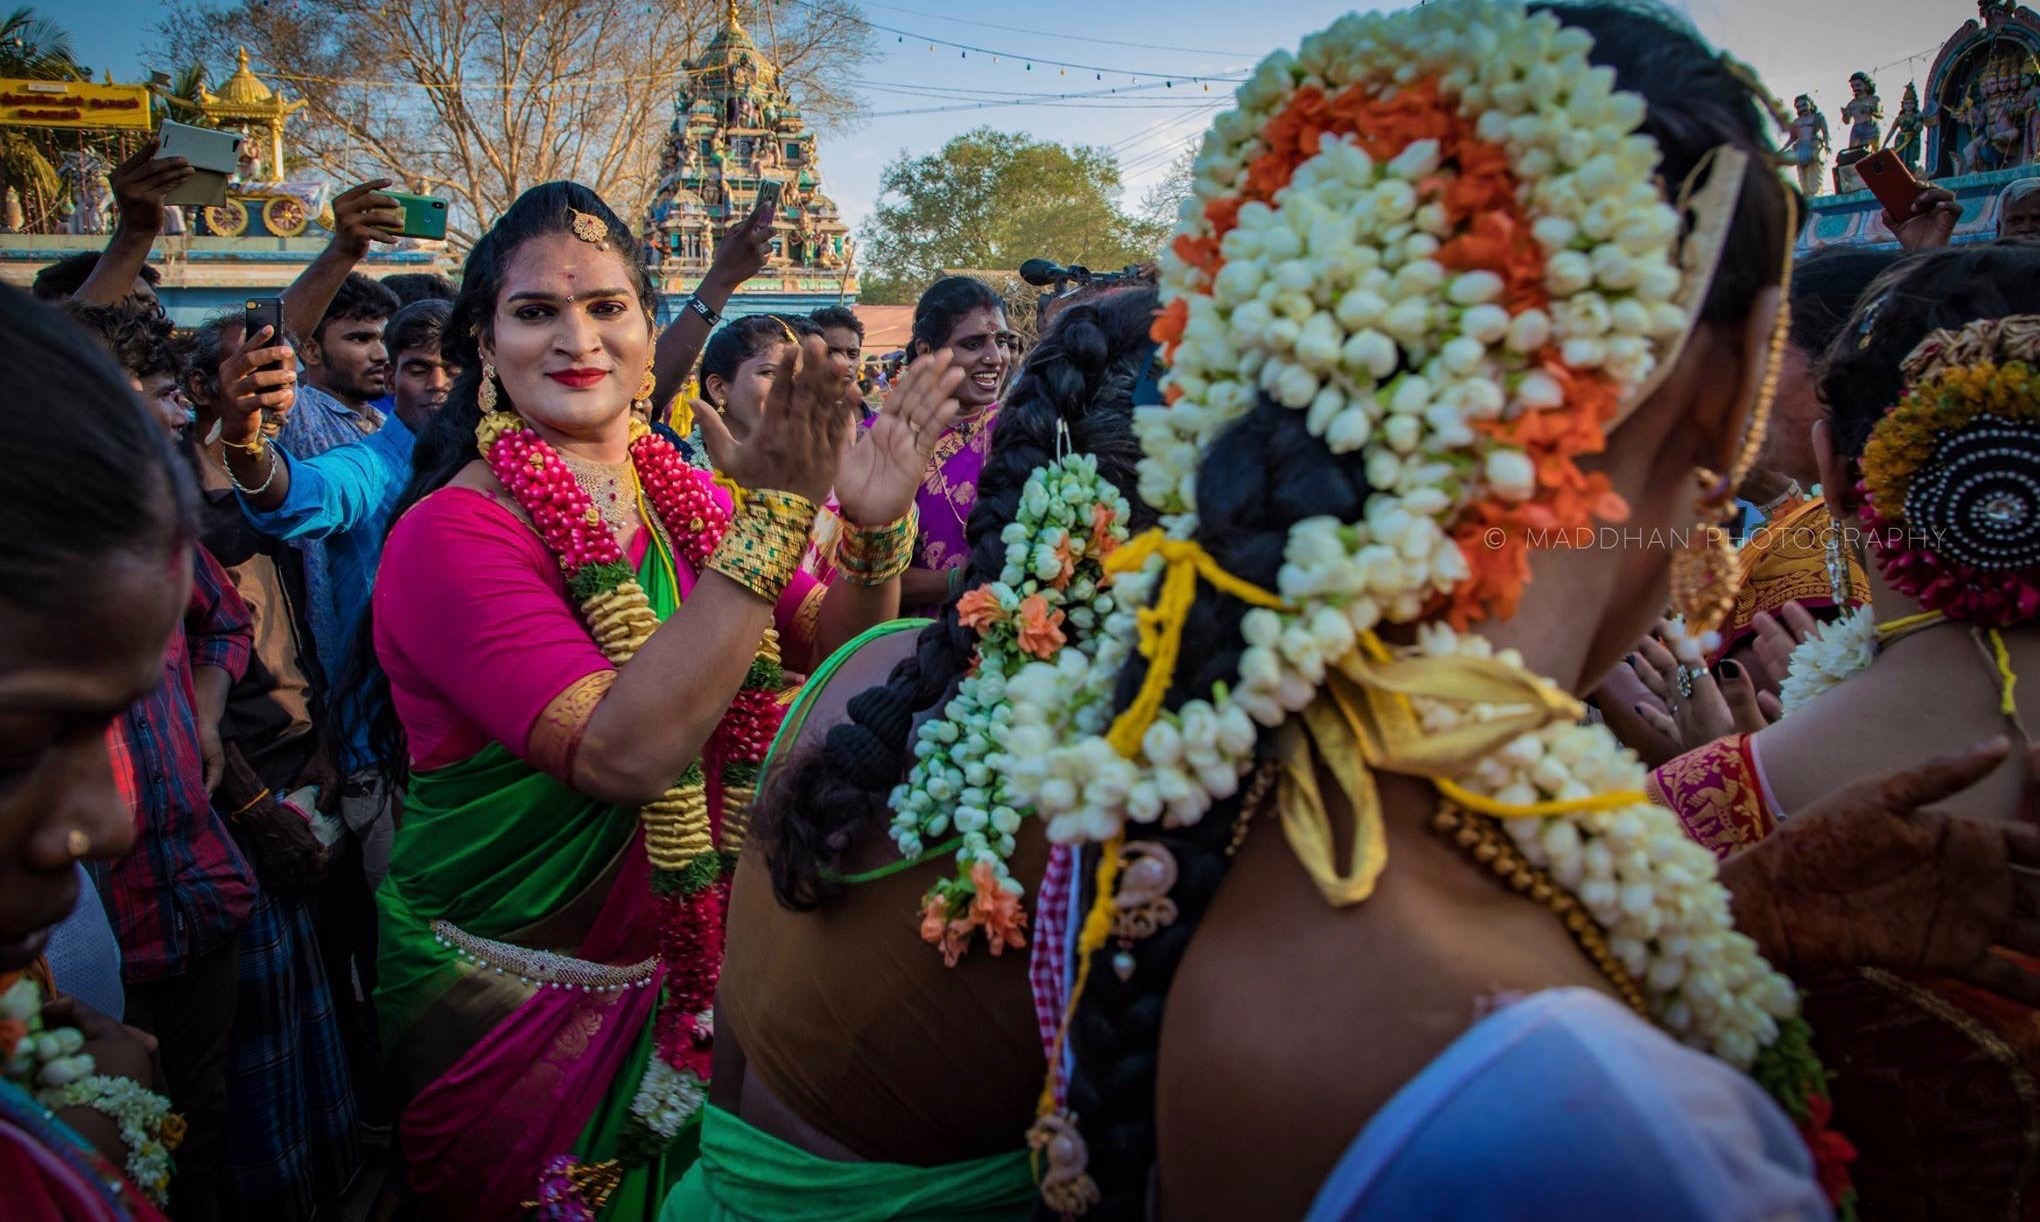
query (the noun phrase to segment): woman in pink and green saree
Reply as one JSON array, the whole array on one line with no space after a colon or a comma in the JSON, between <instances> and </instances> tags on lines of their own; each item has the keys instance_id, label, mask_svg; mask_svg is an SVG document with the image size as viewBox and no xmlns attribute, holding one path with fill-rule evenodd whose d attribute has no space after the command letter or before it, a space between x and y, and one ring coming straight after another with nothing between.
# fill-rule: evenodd
<instances>
[{"instance_id":1,"label":"woman in pink and green saree","mask_svg":"<svg viewBox=\"0 0 2040 1222\"><path fill-rule=\"evenodd\" d=\"M414 478L387 542L371 617L375 650L389 694L380 718L390 758L408 762L405 812L379 902L382 917L376 1003L403 1105L398 1130L413 1207L424 1217L648 1217L690 1159L709 1066L727 876L760 760L788 695L781 666L803 672L843 641L895 614L914 530L913 497L930 450L955 407L946 361L931 364L852 445L855 418L815 341L774 396L778 428L737 443L716 418L702 423L726 492L633 418L631 407L651 394L652 289L626 225L586 187L558 182L527 191L473 250L446 341L467 370L419 447ZM833 582L825 587L797 570L810 521L833 486L846 519Z\"/></svg>"}]
</instances>

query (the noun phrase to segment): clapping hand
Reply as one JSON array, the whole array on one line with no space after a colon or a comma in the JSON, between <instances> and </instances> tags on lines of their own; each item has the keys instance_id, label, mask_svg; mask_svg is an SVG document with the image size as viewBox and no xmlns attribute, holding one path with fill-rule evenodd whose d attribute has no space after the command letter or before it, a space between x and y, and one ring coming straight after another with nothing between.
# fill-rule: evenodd
<instances>
[{"instance_id":1,"label":"clapping hand","mask_svg":"<svg viewBox=\"0 0 2040 1222\"><path fill-rule=\"evenodd\" d=\"M835 478L836 495L845 521L858 526L879 526L902 517L911 506L942 435L961 409L954 393L965 372L959 367L952 367L951 354L945 349L915 362L887 398L871 425L843 456Z\"/></svg>"},{"instance_id":2,"label":"clapping hand","mask_svg":"<svg viewBox=\"0 0 2040 1222\"><path fill-rule=\"evenodd\" d=\"M1775 616L1769 612L1760 612L1751 620L1755 636L1751 651L1763 673L1762 690L1777 694L1790 669L1790 656L1802 642L1819 633L1820 623L1797 601L1787 601Z\"/></svg>"},{"instance_id":3,"label":"clapping hand","mask_svg":"<svg viewBox=\"0 0 2040 1222\"><path fill-rule=\"evenodd\" d=\"M1765 956L1784 971L1848 965L1930 973L1960 980L2028 1006L2040 1006L2040 977L1993 953L1993 947L2040 955L2040 828L2009 820L1982 819L1921 809L1976 784L2007 758L2009 745L2001 739L1839 790L1786 820L1769 838L1723 864L1723 879L1731 890L1738 929L1756 939ZM2025 755L2029 794L2040 781L2040 747Z\"/></svg>"},{"instance_id":4,"label":"clapping hand","mask_svg":"<svg viewBox=\"0 0 2040 1222\"><path fill-rule=\"evenodd\" d=\"M1682 666L1661 638L1669 634L1671 625L1660 623L1657 634L1646 638L1628 660L1640 681L1656 700L1659 707L1643 703L1635 711L1657 734L1677 744L1682 753L1732 733L1760 731L1780 714L1776 696L1758 690L1747 667L1733 660L1724 660L1713 670Z\"/></svg>"},{"instance_id":5,"label":"clapping hand","mask_svg":"<svg viewBox=\"0 0 2040 1222\"><path fill-rule=\"evenodd\" d=\"M842 451L854 422L843 402L842 385L828 365L825 341L817 334L796 345L791 369L776 379L765 406L762 424L741 444L732 435L717 409L696 401L696 420L715 469L743 488L789 490L819 505L827 499Z\"/></svg>"}]
</instances>

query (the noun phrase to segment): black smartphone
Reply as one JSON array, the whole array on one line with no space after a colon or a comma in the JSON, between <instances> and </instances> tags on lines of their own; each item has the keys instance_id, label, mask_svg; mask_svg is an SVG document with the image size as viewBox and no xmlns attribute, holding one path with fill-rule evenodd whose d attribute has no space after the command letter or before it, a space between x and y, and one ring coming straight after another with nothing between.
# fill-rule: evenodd
<instances>
[{"instance_id":1,"label":"black smartphone","mask_svg":"<svg viewBox=\"0 0 2040 1222\"><path fill-rule=\"evenodd\" d=\"M263 346L272 347L286 342L283 330L283 304L280 297L247 298L244 303L244 344L251 339L265 326L271 328L271 337L263 342Z\"/></svg>"}]
</instances>

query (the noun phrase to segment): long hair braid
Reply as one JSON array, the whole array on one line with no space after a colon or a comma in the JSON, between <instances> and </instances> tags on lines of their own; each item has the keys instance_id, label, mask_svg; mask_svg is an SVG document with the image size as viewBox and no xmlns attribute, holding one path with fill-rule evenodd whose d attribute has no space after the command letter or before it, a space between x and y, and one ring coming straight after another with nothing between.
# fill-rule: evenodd
<instances>
[{"instance_id":1,"label":"long hair braid","mask_svg":"<svg viewBox=\"0 0 2040 1222\"><path fill-rule=\"evenodd\" d=\"M1146 335L1157 303L1151 288L1109 295L1069 308L1034 350L1000 415L967 526L968 562L957 595L998 577L1006 558L1001 533L1014 519L1028 474L1056 456L1059 426L1068 428L1071 449L1096 456L1101 474L1131 498L1139 449L1131 431L1131 394L1152 346ZM821 744L771 772L751 837L763 846L776 895L791 910L810 910L832 899L836 892L821 870L856 831L889 822L889 797L910 763L910 732L916 715L937 708L970 666L977 634L959 624L953 596L884 683L861 692L846 705L847 721L831 730Z\"/></svg>"},{"instance_id":2,"label":"long hair braid","mask_svg":"<svg viewBox=\"0 0 2040 1222\"><path fill-rule=\"evenodd\" d=\"M1181 959L1224 878L1242 797L1219 801L1189 828L1141 827L1134 836L1163 845L1177 861L1176 920L1136 945L1133 970L1123 982L1110 964L1117 947L1098 950L1069 1030L1074 1067L1066 1082L1069 1110L1079 1121L1100 1201L1087 1212L1086 1221L1146 1218L1156 1154L1154 1112L1163 1006ZM1305 416L1265 397L1208 448L1197 473L1198 541L1225 570L1262 588L1274 589L1290 527L1302 519L1327 515L1349 522L1361 519L1370 489L1360 455L1334 455L1306 429ZM1556 7L1559 18L1594 35L1593 61L1615 69L1617 88L1643 94L1649 107L1643 130L1658 141L1664 179L1679 182L1714 147L1730 143L1762 159L1768 139L1751 89L1686 28L1665 15L1617 2ZM1744 317L1757 291L1774 283L1786 242L1783 195L1767 174L1748 175L1737 203L1734 232L1700 312L1702 323L1732 325ZM1229 595L1201 586L1185 621L1180 657L1201 664L1179 668L1164 704L1169 710L1236 678L1244 646L1240 626L1249 607ZM1115 707L1129 705L1146 672L1137 655L1118 678Z\"/></svg>"}]
</instances>

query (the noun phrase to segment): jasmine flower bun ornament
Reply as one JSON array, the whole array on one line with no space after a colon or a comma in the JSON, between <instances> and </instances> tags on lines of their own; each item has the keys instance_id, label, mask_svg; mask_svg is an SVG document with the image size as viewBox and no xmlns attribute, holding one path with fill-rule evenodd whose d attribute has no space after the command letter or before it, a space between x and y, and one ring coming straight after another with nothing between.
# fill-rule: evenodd
<instances>
[{"instance_id":1,"label":"jasmine flower bun ornament","mask_svg":"<svg viewBox=\"0 0 2040 1222\"><path fill-rule=\"evenodd\" d=\"M1826 1090L1790 985L1736 932L1712 856L1644 795L1644 768L1566 694L1472 630L1517 609L1536 539L1625 517L1608 476L1581 465L1667 377L1691 334L1749 176L1764 173L1741 146L1721 144L1668 185L1642 96L1618 89L1587 31L1507 0L1441 0L1399 12L1354 14L1264 61L1205 138L1176 233L1161 261L1166 404L1136 409L1141 491L1164 521L1109 557L1117 601L1088 665L1069 655L1009 674L1009 802L1036 808L1055 842L1098 844L1094 906L1074 945L1075 996L1101 947L1129 824L1187 829L1236 792L1258 760L1280 770L1276 803L1291 850L1329 904L1365 901L1388 863L1377 772L1422 778L1442 801L1438 829L1484 863L1504 855L1634 1009L1680 1040L1758 1076L1796 1117ZM1271 588L1229 573L1202 544L1199 469L1250 441L1247 426L1290 411L1360 492L1356 511L1291 521ZM1236 679L1180 691L1186 620L1205 586L1240 604ZM1036 1149L1063 1149L1074 1126L1060 1111L1062 1056L1052 1054ZM1096 1190L1049 1167L1053 1208L1076 1211ZM1353 825L1336 835L1318 777L1336 777Z\"/></svg>"}]
</instances>

